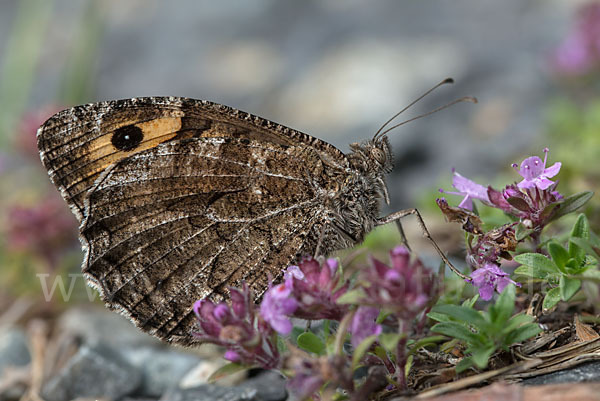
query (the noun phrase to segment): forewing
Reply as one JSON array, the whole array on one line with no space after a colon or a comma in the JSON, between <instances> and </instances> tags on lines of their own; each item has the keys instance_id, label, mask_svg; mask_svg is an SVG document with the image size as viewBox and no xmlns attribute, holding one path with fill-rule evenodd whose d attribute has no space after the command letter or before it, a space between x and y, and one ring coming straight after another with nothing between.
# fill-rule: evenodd
<instances>
[{"instance_id":1,"label":"forewing","mask_svg":"<svg viewBox=\"0 0 600 401\"><path fill-rule=\"evenodd\" d=\"M230 137L290 146L302 144L319 152L323 161L344 168L347 162L343 153L331 145L305 134L250 114L225 106L205 101L174 97L147 97L103 102L74 107L63 111L50 118L38 131L38 145L42 161L49 173L50 177L80 221L84 218L84 197L104 170L121 160L154 147L161 143L195 137Z\"/></svg>"},{"instance_id":2,"label":"forewing","mask_svg":"<svg viewBox=\"0 0 600 401\"><path fill-rule=\"evenodd\" d=\"M278 279L285 266L304 250L304 238L325 218L312 177L319 176L323 167L319 157L310 157L310 150L236 138L200 138L164 143L131 156L111 166L98 179L85 201L85 218L81 227L82 240L88 249L83 273L97 287L106 303L130 317L138 327L165 340L185 344L193 342L194 317L191 308L196 300L206 297L222 299L229 286L238 286L245 280L259 297L267 287L269 278Z\"/></svg>"}]
</instances>

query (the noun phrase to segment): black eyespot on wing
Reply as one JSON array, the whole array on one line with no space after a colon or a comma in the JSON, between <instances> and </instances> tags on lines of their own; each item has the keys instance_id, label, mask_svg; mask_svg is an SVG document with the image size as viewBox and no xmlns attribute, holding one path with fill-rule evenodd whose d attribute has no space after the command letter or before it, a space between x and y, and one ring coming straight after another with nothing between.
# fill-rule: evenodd
<instances>
[{"instance_id":1,"label":"black eyespot on wing","mask_svg":"<svg viewBox=\"0 0 600 401\"><path fill-rule=\"evenodd\" d=\"M120 128L116 130L112 136L111 141L113 145L119 150L124 151L130 151L136 148L140 144L143 139L143 134L142 129L135 125L127 125Z\"/></svg>"}]
</instances>

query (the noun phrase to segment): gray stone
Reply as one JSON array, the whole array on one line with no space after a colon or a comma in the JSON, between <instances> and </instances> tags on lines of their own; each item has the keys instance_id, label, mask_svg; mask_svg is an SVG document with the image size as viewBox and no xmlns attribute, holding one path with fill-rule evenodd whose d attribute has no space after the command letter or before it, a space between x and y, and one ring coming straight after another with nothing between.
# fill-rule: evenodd
<instances>
[{"instance_id":1,"label":"gray stone","mask_svg":"<svg viewBox=\"0 0 600 401\"><path fill-rule=\"evenodd\" d=\"M123 398L119 401L156 401L159 399L155 398L136 398L138 397L133 398L129 397L124 397L126 398Z\"/></svg>"},{"instance_id":2,"label":"gray stone","mask_svg":"<svg viewBox=\"0 0 600 401\"><path fill-rule=\"evenodd\" d=\"M91 307L72 308L65 312L59 319L57 329L75 336L81 337L84 343L91 344L99 343L109 345L116 348L145 345L161 345L159 340L139 330L126 318L114 312L98 306L89 306Z\"/></svg>"},{"instance_id":3,"label":"gray stone","mask_svg":"<svg viewBox=\"0 0 600 401\"><path fill-rule=\"evenodd\" d=\"M169 349L158 349L154 347L139 347L135 348L125 349L122 353L123 358L142 372L142 384L136 393L137 396L142 396L159 397L169 388L176 386L182 378L202 360L198 356L188 353L180 352Z\"/></svg>"},{"instance_id":4,"label":"gray stone","mask_svg":"<svg viewBox=\"0 0 600 401\"><path fill-rule=\"evenodd\" d=\"M257 397L257 389L234 387L223 387L215 385L204 385L202 386L185 389L174 388L165 393L159 401L245 401L263 401Z\"/></svg>"},{"instance_id":5,"label":"gray stone","mask_svg":"<svg viewBox=\"0 0 600 401\"><path fill-rule=\"evenodd\" d=\"M79 397L99 397L114 400L121 398L132 393L141 385L142 375L140 371L124 359L113 349L105 345L97 344L93 346L83 345L58 374L47 382L42 391L42 397L48 401L62 401L69 400Z\"/></svg>"},{"instance_id":6,"label":"gray stone","mask_svg":"<svg viewBox=\"0 0 600 401\"><path fill-rule=\"evenodd\" d=\"M285 387L286 381L282 375L275 371L266 371L256 376L249 379L238 386L238 388L254 389L257 391L256 398L262 401L281 401L286 400L288 395Z\"/></svg>"},{"instance_id":7,"label":"gray stone","mask_svg":"<svg viewBox=\"0 0 600 401\"><path fill-rule=\"evenodd\" d=\"M0 377L5 368L12 366L26 366L30 361L30 355L28 347L26 334L22 330L15 328L10 328L0 331Z\"/></svg>"},{"instance_id":8,"label":"gray stone","mask_svg":"<svg viewBox=\"0 0 600 401\"><path fill-rule=\"evenodd\" d=\"M520 384L527 385L535 385L556 384L560 383L596 381L600 381L600 362L597 361L584 364L568 369L539 376L523 380Z\"/></svg>"},{"instance_id":9,"label":"gray stone","mask_svg":"<svg viewBox=\"0 0 600 401\"><path fill-rule=\"evenodd\" d=\"M222 355L211 359L204 360L191 369L178 383L178 387L183 388L195 388L206 384L210 384L209 380L214 372L226 365L228 362L222 358ZM236 386L247 378L247 370L242 370L237 372L226 375L213 384L221 386Z\"/></svg>"}]
</instances>

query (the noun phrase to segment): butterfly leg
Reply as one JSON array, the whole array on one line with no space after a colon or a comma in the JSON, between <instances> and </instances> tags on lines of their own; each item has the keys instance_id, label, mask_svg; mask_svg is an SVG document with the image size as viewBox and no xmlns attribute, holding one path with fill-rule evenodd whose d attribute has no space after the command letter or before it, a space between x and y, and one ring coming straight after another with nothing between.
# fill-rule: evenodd
<instances>
[{"instance_id":1,"label":"butterfly leg","mask_svg":"<svg viewBox=\"0 0 600 401\"><path fill-rule=\"evenodd\" d=\"M424 236L430 241L444 262L455 274L464 279L470 279L459 271L449 260L443 251L442 251L429 232L422 217L417 209L412 208L399 211L379 219L376 224L378 226L394 222L398 225L399 220L409 215L413 215L416 217Z\"/></svg>"},{"instance_id":2,"label":"butterfly leg","mask_svg":"<svg viewBox=\"0 0 600 401\"><path fill-rule=\"evenodd\" d=\"M395 222L400 235L400 240L401 244L405 246L410 252L411 250L407 239L400 219L396 219Z\"/></svg>"}]
</instances>

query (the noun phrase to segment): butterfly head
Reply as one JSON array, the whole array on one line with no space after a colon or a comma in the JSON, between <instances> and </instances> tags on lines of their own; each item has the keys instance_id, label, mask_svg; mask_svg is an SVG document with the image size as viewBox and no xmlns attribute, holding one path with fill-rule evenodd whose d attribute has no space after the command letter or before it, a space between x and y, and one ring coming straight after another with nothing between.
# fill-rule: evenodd
<instances>
[{"instance_id":1,"label":"butterfly head","mask_svg":"<svg viewBox=\"0 0 600 401\"><path fill-rule=\"evenodd\" d=\"M360 143L351 143L350 147L352 151L350 159L353 167L368 174L373 174L379 176L391 172L393 167L393 157L388 138L385 135L377 138L366 140Z\"/></svg>"},{"instance_id":2,"label":"butterfly head","mask_svg":"<svg viewBox=\"0 0 600 401\"><path fill-rule=\"evenodd\" d=\"M377 191L383 198L388 205L390 201L388 190L384 179L384 175L392 171L393 165L393 157L388 139L385 135L379 137L364 141L360 143L354 143L350 144L351 152L348 158L353 168L359 171L372 182Z\"/></svg>"}]
</instances>

